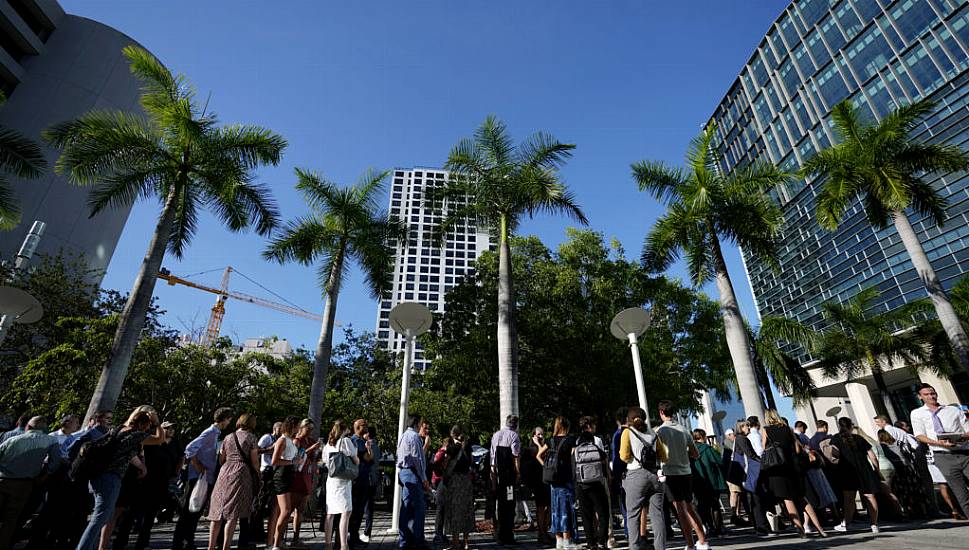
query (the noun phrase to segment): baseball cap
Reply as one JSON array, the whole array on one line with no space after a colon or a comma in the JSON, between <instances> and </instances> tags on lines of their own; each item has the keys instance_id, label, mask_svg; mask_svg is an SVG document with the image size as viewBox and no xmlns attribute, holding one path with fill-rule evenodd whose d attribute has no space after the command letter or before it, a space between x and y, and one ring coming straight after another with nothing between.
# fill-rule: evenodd
<instances>
[{"instance_id":1,"label":"baseball cap","mask_svg":"<svg viewBox=\"0 0 969 550\"><path fill-rule=\"evenodd\" d=\"M175 425L174 423L169 421L166 421L161 424L161 426L164 430L165 429L172 427L176 426Z\"/></svg>"},{"instance_id":2,"label":"baseball cap","mask_svg":"<svg viewBox=\"0 0 969 550\"><path fill-rule=\"evenodd\" d=\"M725 432L725 436L732 435L735 433L733 429L727 429Z\"/></svg>"}]
</instances>

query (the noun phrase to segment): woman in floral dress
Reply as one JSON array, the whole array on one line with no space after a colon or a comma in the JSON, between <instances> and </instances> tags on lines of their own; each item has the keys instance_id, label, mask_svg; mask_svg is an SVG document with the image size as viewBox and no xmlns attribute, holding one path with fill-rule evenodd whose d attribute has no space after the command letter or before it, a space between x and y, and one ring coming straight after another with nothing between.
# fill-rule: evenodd
<instances>
[{"instance_id":1,"label":"woman in floral dress","mask_svg":"<svg viewBox=\"0 0 969 550\"><path fill-rule=\"evenodd\" d=\"M230 550L237 521L244 518L249 518L252 512L252 506L259 487L256 484L260 465L256 438L253 432L256 426L256 416L249 414L241 414L236 423L237 430L223 440L220 452L220 461L222 465L210 501L208 517L211 522L208 550L216 550L220 528L224 523L224 535L223 550Z\"/></svg>"}]
</instances>

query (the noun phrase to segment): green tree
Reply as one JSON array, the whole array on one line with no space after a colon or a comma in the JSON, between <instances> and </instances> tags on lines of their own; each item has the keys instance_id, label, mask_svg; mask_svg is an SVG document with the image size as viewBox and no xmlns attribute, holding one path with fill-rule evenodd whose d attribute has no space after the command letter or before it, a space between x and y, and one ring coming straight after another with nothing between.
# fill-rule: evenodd
<instances>
[{"instance_id":1,"label":"green tree","mask_svg":"<svg viewBox=\"0 0 969 550\"><path fill-rule=\"evenodd\" d=\"M900 107L877 123L867 124L849 100L834 107L832 117L841 142L817 153L803 164L802 173L807 176L826 177L817 198L817 219L822 227L833 231L838 227L847 210L860 198L869 222L880 231L893 223L929 296L961 367L969 373L969 339L910 222L907 209L924 218L925 223L941 227L946 219L946 200L926 179L928 175L966 170L969 166L969 155L957 145L920 143L911 137L925 118L935 111L935 104L928 99Z\"/></svg>"},{"instance_id":2,"label":"green tree","mask_svg":"<svg viewBox=\"0 0 969 550\"><path fill-rule=\"evenodd\" d=\"M194 92L182 76L175 76L147 51L130 45L123 50L133 72L145 83L141 101L148 118L122 112L92 111L77 119L53 126L45 133L49 143L64 150L56 165L58 173L66 173L74 185L92 186L89 201L92 217L109 207L130 205L139 197L160 199L162 208L147 251L122 314L114 339L87 410L87 417L101 409L114 408L121 391L132 356L142 333L157 276L167 249L180 259L195 233L200 209L207 207L233 232L254 226L259 234L266 234L277 225L277 212L267 187L253 182L253 170L263 164L277 164L286 145L285 139L263 128L245 125L218 126L217 117L198 104Z\"/></svg>"},{"instance_id":3,"label":"green tree","mask_svg":"<svg viewBox=\"0 0 969 550\"><path fill-rule=\"evenodd\" d=\"M796 356L784 351L784 345L791 342L803 342L809 346L815 342L815 333L797 322L781 317L765 317L757 331L752 336L754 361L767 401L768 408L778 410L771 386L771 381L785 395L791 397L795 405L807 404L813 407L812 400L816 392L816 387L807 369L803 368Z\"/></svg>"},{"instance_id":4,"label":"green tree","mask_svg":"<svg viewBox=\"0 0 969 550\"><path fill-rule=\"evenodd\" d=\"M36 143L11 128L0 126L0 230L8 230L18 226L21 220L21 215L18 202L5 177L8 173L24 179L31 179L40 177L47 165L40 148ZM6 102L6 96L0 90L0 107Z\"/></svg>"},{"instance_id":5,"label":"green tree","mask_svg":"<svg viewBox=\"0 0 969 550\"><path fill-rule=\"evenodd\" d=\"M722 318L740 395L747 416L763 416L763 404L751 355L751 344L722 252L722 241L732 242L760 261L775 267L779 233L783 220L780 210L767 194L769 190L789 177L773 165L758 162L724 174L719 165L719 158L712 145L716 128L712 125L692 141L686 157L686 168L672 168L661 162L641 161L632 165L633 176L641 189L666 204L666 213L658 219L646 237L642 261L654 272L664 271L684 253L690 275L696 286L715 278L719 294Z\"/></svg>"},{"instance_id":6,"label":"green tree","mask_svg":"<svg viewBox=\"0 0 969 550\"><path fill-rule=\"evenodd\" d=\"M493 116L488 116L472 137L463 139L450 151L446 167L453 174L443 188L431 188L427 198L429 204L446 212L437 230L439 236L468 219L480 227L487 227L498 236L499 268L498 286L496 290L498 309L497 340L498 344L499 422L509 414L519 414L518 346L513 268L509 238L524 217L540 212L566 215L585 224L586 218L557 172L571 155L575 145L562 143L547 133L536 133L516 147L505 125Z\"/></svg>"},{"instance_id":7,"label":"green tree","mask_svg":"<svg viewBox=\"0 0 969 550\"><path fill-rule=\"evenodd\" d=\"M297 169L298 182L296 186L313 211L311 215L291 221L281 235L274 238L264 252L264 258L282 263L294 260L305 265L319 263L318 272L325 299L322 328L316 352L309 404L309 415L319 432L329 371L337 303L342 282L354 261L361 267L373 297L378 298L392 284L393 246L397 239L407 239L406 226L398 220L388 218L378 204L388 172L366 171L355 185L341 188L327 181L319 174Z\"/></svg>"}]
</instances>

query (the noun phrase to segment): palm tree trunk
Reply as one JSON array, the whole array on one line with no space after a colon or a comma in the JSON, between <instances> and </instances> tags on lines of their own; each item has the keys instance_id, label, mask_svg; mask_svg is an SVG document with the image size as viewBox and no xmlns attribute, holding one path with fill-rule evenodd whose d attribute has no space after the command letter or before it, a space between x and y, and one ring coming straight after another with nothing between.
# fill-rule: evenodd
<instances>
[{"instance_id":1,"label":"palm tree trunk","mask_svg":"<svg viewBox=\"0 0 969 550\"><path fill-rule=\"evenodd\" d=\"M498 322L497 327L499 402L500 414L498 426L503 428L507 415L519 415L518 394L518 354L516 330L512 268L512 262L510 250L507 218L502 216L500 222L499 263L498 274Z\"/></svg>"},{"instance_id":2,"label":"palm tree trunk","mask_svg":"<svg viewBox=\"0 0 969 550\"><path fill-rule=\"evenodd\" d=\"M343 245L334 263L328 280L321 331L314 360L314 369L311 386L308 416L314 423L312 437L318 437L320 432L323 407L328 377L332 348L333 332L335 324L337 303L339 294L344 259L343 254Z\"/></svg>"},{"instance_id":3,"label":"palm tree trunk","mask_svg":"<svg viewBox=\"0 0 969 550\"><path fill-rule=\"evenodd\" d=\"M155 284L171 234L175 216L176 190L174 186L169 193L131 292L122 311L106 364L103 368L85 416L85 423L100 410L113 410L117 404L131 359L142 333L153 294Z\"/></svg>"},{"instance_id":4,"label":"palm tree trunk","mask_svg":"<svg viewBox=\"0 0 969 550\"><path fill-rule=\"evenodd\" d=\"M890 394L882 372L878 369L873 369L872 373L875 384L879 392L884 411L890 418L893 423L900 418L890 398Z\"/></svg>"},{"instance_id":5,"label":"palm tree trunk","mask_svg":"<svg viewBox=\"0 0 969 550\"><path fill-rule=\"evenodd\" d=\"M766 404L769 409L777 410L777 407L773 391L772 390L770 378L765 368L759 365L755 367L758 377L759 383L763 391L764 396L766 400Z\"/></svg>"},{"instance_id":6,"label":"palm tree trunk","mask_svg":"<svg viewBox=\"0 0 969 550\"><path fill-rule=\"evenodd\" d=\"M902 210L893 212L894 225L901 238L914 266L932 301L938 317L954 350L956 358L963 370L969 373L969 339L950 301L921 245L907 216Z\"/></svg>"},{"instance_id":7,"label":"palm tree trunk","mask_svg":"<svg viewBox=\"0 0 969 550\"><path fill-rule=\"evenodd\" d=\"M751 357L751 347L748 335L724 260L718 237L714 234L712 238L716 278L726 339L737 378L739 392L747 417L754 416L763 419L764 408L755 370Z\"/></svg>"}]
</instances>

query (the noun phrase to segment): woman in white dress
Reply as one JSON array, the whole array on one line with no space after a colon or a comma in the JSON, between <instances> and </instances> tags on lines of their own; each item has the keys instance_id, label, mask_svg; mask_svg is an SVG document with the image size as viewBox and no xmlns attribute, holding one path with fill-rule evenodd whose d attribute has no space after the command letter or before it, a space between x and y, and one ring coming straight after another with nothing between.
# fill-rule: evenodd
<instances>
[{"instance_id":1,"label":"woman in white dress","mask_svg":"<svg viewBox=\"0 0 969 550\"><path fill-rule=\"evenodd\" d=\"M348 541L349 522L352 509L352 479L342 479L328 475L325 487L327 516L325 522L325 542L327 549L332 549L332 538L334 516L340 515L339 529L341 550L349 550ZM328 465L330 455L338 452L350 457L355 464L359 464L359 460L356 447L349 437L351 431L342 420L337 420L330 431L326 445L323 450L323 457Z\"/></svg>"}]
</instances>

